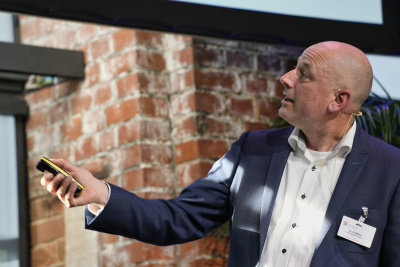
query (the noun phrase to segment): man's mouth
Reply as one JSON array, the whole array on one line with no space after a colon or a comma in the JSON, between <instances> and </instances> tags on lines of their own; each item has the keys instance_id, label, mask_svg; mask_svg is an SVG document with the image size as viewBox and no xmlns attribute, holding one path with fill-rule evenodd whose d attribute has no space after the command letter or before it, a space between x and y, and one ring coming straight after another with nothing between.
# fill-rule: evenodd
<instances>
[{"instance_id":1,"label":"man's mouth","mask_svg":"<svg viewBox=\"0 0 400 267\"><path fill-rule=\"evenodd\" d=\"M295 101L289 98L285 97L284 100L284 101L289 102L295 103L293 102Z\"/></svg>"}]
</instances>

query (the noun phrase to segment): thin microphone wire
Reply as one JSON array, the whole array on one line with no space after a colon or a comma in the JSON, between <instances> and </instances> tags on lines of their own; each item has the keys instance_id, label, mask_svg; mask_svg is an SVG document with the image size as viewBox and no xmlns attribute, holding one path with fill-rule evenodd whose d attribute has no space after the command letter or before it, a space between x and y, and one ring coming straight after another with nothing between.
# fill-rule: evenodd
<instances>
[{"instance_id":1,"label":"thin microphone wire","mask_svg":"<svg viewBox=\"0 0 400 267\"><path fill-rule=\"evenodd\" d=\"M346 125L346 127L342 137L340 141L339 146L336 152L336 156L335 157L333 170L332 175L330 180L331 180L330 186L331 196L333 193L333 178L335 170L336 164L336 162L340 148L341 148L343 139L347 132L349 125L350 122L353 116L361 116L363 112L359 111L358 112L350 114L347 114L342 112L343 114L350 115L350 117Z\"/></svg>"}]
</instances>

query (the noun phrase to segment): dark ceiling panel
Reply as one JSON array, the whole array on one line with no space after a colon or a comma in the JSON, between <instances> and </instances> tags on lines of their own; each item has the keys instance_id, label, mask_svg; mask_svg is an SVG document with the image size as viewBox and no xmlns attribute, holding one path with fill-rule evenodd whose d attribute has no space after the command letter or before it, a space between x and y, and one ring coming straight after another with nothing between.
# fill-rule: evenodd
<instances>
[{"instance_id":1,"label":"dark ceiling panel","mask_svg":"<svg viewBox=\"0 0 400 267\"><path fill-rule=\"evenodd\" d=\"M51 0L0 0L0 10L33 15L117 26L196 35L208 36L221 38L303 46L307 46L321 41L334 40L346 42L354 45L369 53L396 54L400 53L400 1L382 0L383 5L384 25L345 22L280 15L276 14L215 7L162 0L115 0L111 1L103 0L71 0L67 1Z\"/></svg>"}]
</instances>

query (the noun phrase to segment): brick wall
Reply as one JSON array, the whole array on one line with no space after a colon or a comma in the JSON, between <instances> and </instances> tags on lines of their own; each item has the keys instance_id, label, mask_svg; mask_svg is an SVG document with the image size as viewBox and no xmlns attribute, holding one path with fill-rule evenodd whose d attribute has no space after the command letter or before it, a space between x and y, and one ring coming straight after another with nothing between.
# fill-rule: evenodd
<instances>
[{"instance_id":1,"label":"brick wall","mask_svg":"<svg viewBox=\"0 0 400 267\"><path fill-rule=\"evenodd\" d=\"M271 127L280 104L273 101L273 97L280 97L283 90L278 78L294 65L301 50L287 47L168 34L24 16L20 16L21 41L26 44L84 51L86 79L79 81L74 80L27 93L25 98L30 108L30 116L26 125L29 179L29 195L31 207L32 266L87 266L83 260L90 258L95 266L226 266L228 250L227 237L219 238L215 234L201 240L177 246L158 247L113 235L90 233L71 223L83 219L83 213L80 209L66 209L58 199L48 193L40 184L40 174L34 169L39 157L63 158L92 172L97 178L106 180L147 198L170 198L178 195L181 189L198 178L205 176L214 161L223 155L233 142L244 131ZM74 245L78 240L83 243L79 246Z\"/></svg>"}]
</instances>

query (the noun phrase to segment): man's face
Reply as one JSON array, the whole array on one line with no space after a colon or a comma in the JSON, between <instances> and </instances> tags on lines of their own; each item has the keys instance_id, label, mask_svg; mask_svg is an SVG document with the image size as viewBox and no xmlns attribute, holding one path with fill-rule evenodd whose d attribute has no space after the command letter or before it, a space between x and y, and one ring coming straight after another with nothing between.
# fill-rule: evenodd
<instances>
[{"instance_id":1,"label":"man's face","mask_svg":"<svg viewBox=\"0 0 400 267\"><path fill-rule=\"evenodd\" d=\"M284 98L282 101L282 106L279 111L279 115L291 124L302 129L310 125L315 125L319 123L323 123L327 118L328 106L335 98L334 90L331 74L332 64L329 60L329 51L321 45L314 45L307 49L303 53L299 58L296 68L290 71L281 77L281 82L284 86Z\"/></svg>"}]
</instances>

